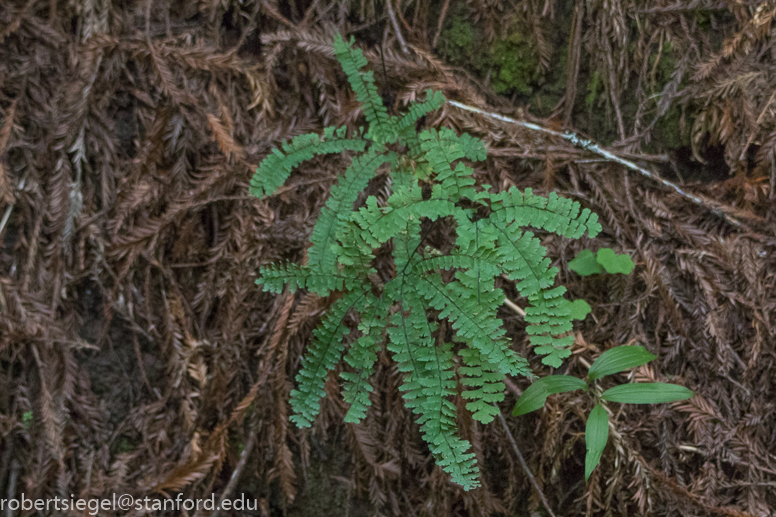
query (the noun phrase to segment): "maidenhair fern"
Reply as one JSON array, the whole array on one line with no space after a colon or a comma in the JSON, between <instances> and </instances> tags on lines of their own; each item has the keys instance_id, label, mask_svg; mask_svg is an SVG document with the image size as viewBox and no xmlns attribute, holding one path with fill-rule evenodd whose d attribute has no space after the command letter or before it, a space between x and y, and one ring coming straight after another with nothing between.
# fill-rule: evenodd
<instances>
[{"instance_id":1,"label":"maidenhair fern","mask_svg":"<svg viewBox=\"0 0 776 517\"><path fill-rule=\"evenodd\" d=\"M421 431L439 465L467 490L478 486L478 469L469 442L458 437L455 398L459 391L474 419L484 423L492 421L504 396L504 376L531 375L526 360L514 351L497 314L505 295L494 283L501 274L515 282L519 294L527 300L526 319L530 341L547 365L558 366L570 354L572 314L563 286L554 286L557 269L550 266L545 247L527 227L579 239L585 231L593 238L601 229L595 214L553 193L547 198L514 188L495 194L488 185L477 186L470 163L486 159L484 143L466 134L459 136L449 129L415 131L416 121L445 102L444 95L429 91L426 101L411 105L404 116L389 116L377 92L372 73L360 71L368 63L361 52L337 36L334 42L334 50L363 109L369 128L348 135L345 128L326 128L321 135L300 135L264 159L251 182L251 193L260 197L271 195L301 162L319 154L359 153L333 188L314 228L306 265L274 264L262 267L257 282L268 292L303 289L325 296L337 291L342 295L327 311L303 357L296 388L291 392L292 421L301 428L310 426L318 414L326 377L344 358L347 365L342 372L344 401L350 405L345 420L356 424L364 418L370 404L370 379L383 342L404 376L401 389L407 406L417 415ZM455 245L445 254L427 245L420 223L443 218L455 227ZM357 211L354 206L358 195L378 172L387 169L391 194L383 204L371 195ZM374 267L376 250L392 249L395 275L386 283L380 283ZM438 332L438 320L448 320L455 337L446 343ZM358 316L358 337L347 340L349 315ZM432 186L425 196L422 185Z\"/></svg>"}]
</instances>

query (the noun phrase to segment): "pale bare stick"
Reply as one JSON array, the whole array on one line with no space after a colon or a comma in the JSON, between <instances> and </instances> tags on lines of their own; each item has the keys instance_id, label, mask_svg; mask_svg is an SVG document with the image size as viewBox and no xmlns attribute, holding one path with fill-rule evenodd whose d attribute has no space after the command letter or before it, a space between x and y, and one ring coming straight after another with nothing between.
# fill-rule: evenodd
<instances>
[{"instance_id":1,"label":"pale bare stick","mask_svg":"<svg viewBox=\"0 0 776 517\"><path fill-rule=\"evenodd\" d=\"M533 123L520 121L499 114L487 112L475 107L469 106L456 101L447 101L450 105L504 122L520 126L524 128L567 140L573 145L598 155L609 161L617 163L646 177L674 191L684 198L708 210L738 228L745 227L739 220L727 214L720 209L715 202L684 191L677 185L660 177L628 160L622 158L603 148L597 144L570 131L562 132L549 129Z\"/></svg>"}]
</instances>

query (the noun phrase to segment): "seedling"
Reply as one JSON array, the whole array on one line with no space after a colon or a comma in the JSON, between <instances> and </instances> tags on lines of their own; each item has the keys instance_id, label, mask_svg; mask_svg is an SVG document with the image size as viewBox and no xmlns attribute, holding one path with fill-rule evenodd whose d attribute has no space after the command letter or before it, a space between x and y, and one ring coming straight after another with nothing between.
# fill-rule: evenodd
<instances>
[{"instance_id":1,"label":"seedling","mask_svg":"<svg viewBox=\"0 0 776 517\"><path fill-rule=\"evenodd\" d=\"M657 358L640 345L616 347L603 352L591 366L585 380L565 375L554 375L541 378L532 383L519 398L512 413L515 417L534 411L543 407L549 395L580 390L588 391L592 383L604 377L618 373L628 369L640 366ZM585 480L588 480L592 472L598 464L608 439L609 420L605 402L640 404L654 404L690 399L694 394L691 390L679 385L664 383L632 383L616 386L603 392L587 419L585 438L586 443Z\"/></svg>"}]
</instances>

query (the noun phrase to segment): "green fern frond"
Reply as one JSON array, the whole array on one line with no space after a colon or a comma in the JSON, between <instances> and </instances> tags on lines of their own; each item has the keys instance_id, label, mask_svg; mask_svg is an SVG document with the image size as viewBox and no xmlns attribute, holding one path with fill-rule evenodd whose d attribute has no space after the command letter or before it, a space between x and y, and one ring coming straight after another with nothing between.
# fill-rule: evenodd
<instances>
[{"instance_id":1,"label":"green fern frond","mask_svg":"<svg viewBox=\"0 0 776 517\"><path fill-rule=\"evenodd\" d=\"M342 271L345 274L319 273L306 266L301 266L290 263L280 263L260 267L260 275L256 282L257 286L262 284L264 291L280 294L286 284L292 293L299 289L306 289L316 293L321 296L326 296L332 291L337 291L345 289L350 289L361 284L361 279L353 275L347 276L348 271Z\"/></svg>"},{"instance_id":2,"label":"green fern frond","mask_svg":"<svg viewBox=\"0 0 776 517\"><path fill-rule=\"evenodd\" d=\"M525 319L529 325L526 330L531 336L530 342L537 347L533 351L540 355L547 355L542 360L547 365L560 366L560 359L568 356L570 352L562 349L573 344L573 337L558 337L564 332L571 330L572 320L570 309L563 304L564 287L552 289L558 269L549 267L552 262L546 256L546 250L531 232L521 232L517 225L503 226L501 222L492 225L500 232L499 241L499 248L502 253L504 270L512 280L516 280L516 287L522 296L527 298L529 302Z\"/></svg>"},{"instance_id":3,"label":"green fern frond","mask_svg":"<svg viewBox=\"0 0 776 517\"><path fill-rule=\"evenodd\" d=\"M407 113L398 120L395 126L396 131L400 134L409 129L413 129L410 134L415 135L414 126L418 120L432 111L439 109L446 101L445 96L440 92L435 92L428 89L426 101L419 103L414 103L409 106Z\"/></svg>"},{"instance_id":4,"label":"green fern frond","mask_svg":"<svg viewBox=\"0 0 776 517\"><path fill-rule=\"evenodd\" d=\"M340 375L344 380L342 393L344 401L351 405L345 417L345 421L351 423L358 423L362 421L369 405L369 395L372 391L372 387L369 383L369 379L373 372L383 333L388 323L384 317L386 312L383 299L369 294L364 302L366 309L360 311L362 318L359 329L363 335L351 345L344 359L356 372L343 371Z\"/></svg>"},{"instance_id":5,"label":"green fern frond","mask_svg":"<svg viewBox=\"0 0 776 517\"><path fill-rule=\"evenodd\" d=\"M522 227L530 226L552 232L567 238L580 238L586 229L590 238L595 237L602 229L596 214L587 209L580 211L580 206L578 202L558 196L555 192L551 192L548 198L533 195L532 189L528 188L523 192L513 187L507 191L493 196L491 220Z\"/></svg>"},{"instance_id":6,"label":"green fern frond","mask_svg":"<svg viewBox=\"0 0 776 517\"><path fill-rule=\"evenodd\" d=\"M401 273L386 285L384 295L398 306L398 310L391 318L392 326L388 328L388 350L392 353L400 372L406 373L401 389L406 406L419 416L418 423L426 441L439 466L451 475L453 481L464 486L467 490L478 485L478 472L473 453L468 452L470 443L456 436L456 409L450 398L455 395L454 369L450 343L437 348L432 337L435 327L426 316L426 306L417 290L411 262L420 243L420 222L407 220L405 230L395 238L395 253L397 269Z\"/></svg>"},{"instance_id":7,"label":"green fern frond","mask_svg":"<svg viewBox=\"0 0 776 517\"><path fill-rule=\"evenodd\" d=\"M410 171L397 166L392 170L390 175L393 185L393 191L387 202L387 206L381 208L374 197L368 198L364 207L351 215L350 220L356 227L360 228L360 237L369 245L376 248L406 229L407 221L419 222L422 217L432 220L450 215L455 215L459 210L451 200L444 198L424 200L417 180Z\"/></svg>"},{"instance_id":8,"label":"green fern frond","mask_svg":"<svg viewBox=\"0 0 776 517\"><path fill-rule=\"evenodd\" d=\"M310 239L312 245L308 252L308 262L315 271L322 272L336 272L337 255L331 252L331 246L334 244L339 225L348 219L353 209L353 205L359 193L365 189L370 179L374 177L376 169L393 158L391 154L379 154L382 149L378 146L373 146L363 156L354 158L343 177L331 190L330 195L318 219Z\"/></svg>"},{"instance_id":9,"label":"green fern frond","mask_svg":"<svg viewBox=\"0 0 776 517\"><path fill-rule=\"evenodd\" d=\"M439 317L450 321L457 336L464 340L481 353L489 361L498 365L503 373L511 375L520 375L525 371L515 367L514 352L510 347L501 320L494 316L495 310L491 314L480 310L480 303L468 290L462 289L460 283L455 282L446 284L439 275L428 274L421 277L413 276L416 288L429 302L434 309L441 311ZM500 305L504 298L500 289L494 289L487 301L492 305L496 299Z\"/></svg>"},{"instance_id":10,"label":"green fern frond","mask_svg":"<svg viewBox=\"0 0 776 517\"><path fill-rule=\"evenodd\" d=\"M555 233L567 238L593 237L602 230L596 215L574 202L551 193L547 198L514 188L495 194L488 185L477 186L469 163L486 159L486 150L481 140L446 128L417 132L414 123L446 102L442 94L429 91L425 101L411 104L402 117L390 117L376 90L373 73L360 71L368 64L362 52L337 36L333 47L360 103L370 128L347 139L346 129L325 128L323 135L299 135L263 161L251 182L251 194L262 196L274 192L298 164L316 154L361 151L333 187L311 234L306 266L278 264L260 267L258 283L269 293L306 289L324 296L339 291L343 296L327 311L304 354L291 399L294 414L290 419L300 427L310 427L320 409L326 378L343 357L349 312L358 316L360 336L351 343L344 358L347 368L341 372L343 399L349 407L344 421L356 423L365 419L373 387L369 383L383 340L403 376L401 388L406 406L411 409L438 465L467 490L479 485L477 464L469 442L457 436L456 399L460 382L467 410L481 423L492 421L504 396L505 375L532 376L527 360L514 352L497 312L504 302L504 292L496 286L496 277L504 275L515 282L519 294L528 300L525 318L530 341L545 364L559 367L573 341L571 303L564 298L565 288L554 286L557 273L539 239L528 228ZM444 217L455 222L455 244L441 251L428 246L421 228ZM355 204L382 165L390 164L388 200L381 204L375 196L366 196L362 206L356 210ZM460 346L456 362L452 343L442 343L437 320L447 319ZM383 251L392 251L393 267L383 267ZM441 269L453 273L443 279Z\"/></svg>"},{"instance_id":11,"label":"green fern frond","mask_svg":"<svg viewBox=\"0 0 776 517\"><path fill-rule=\"evenodd\" d=\"M358 100L362 105L363 112L369 125L369 134L377 143L393 143L397 137L397 133L374 83L373 71L361 72L361 68L365 67L368 63L361 50L353 47L354 38L348 44L338 33L334 40L334 48L335 54Z\"/></svg>"},{"instance_id":12,"label":"green fern frond","mask_svg":"<svg viewBox=\"0 0 776 517\"><path fill-rule=\"evenodd\" d=\"M260 198L271 195L286 181L293 169L303 162L312 158L316 155L329 154L337 154L347 151L362 152L367 144L359 134L357 138L346 138L346 128L326 127L322 136L313 133L300 135L282 145L283 151L275 149L261 162L250 182L249 194Z\"/></svg>"},{"instance_id":13,"label":"green fern frond","mask_svg":"<svg viewBox=\"0 0 776 517\"><path fill-rule=\"evenodd\" d=\"M366 293L357 291L351 291L333 305L313 333L313 339L304 354L301 368L296 377L298 387L290 392L290 403L295 413L289 419L299 427L310 427L318 413L320 409L320 400L325 394L324 387L326 376L339 362L345 345L343 339L350 331L345 324L344 319L351 310L356 310L365 298Z\"/></svg>"},{"instance_id":14,"label":"green fern frond","mask_svg":"<svg viewBox=\"0 0 776 517\"><path fill-rule=\"evenodd\" d=\"M480 139L473 137L467 133L461 135L457 135L450 130L450 134L445 138L450 138L458 141L462 147L465 157L470 160L476 162L485 160L487 156L487 151L483 143Z\"/></svg>"},{"instance_id":15,"label":"green fern frond","mask_svg":"<svg viewBox=\"0 0 776 517\"><path fill-rule=\"evenodd\" d=\"M534 352L543 356L542 363L558 368L562 363L562 359L569 357L571 353L570 348L574 341L574 336L568 333L572 330L572 321L569 303L563 296L567 289L561 286L554 289L543 291L529 298L529 305L525 310L525 321L529 324L525 331L530 335L530 343L535 346Z\"/></svg>"},{"instance_id":16,"label":"green fern frond","mask_svg":"<svg viewBox=\"0 0 776 517\"><path fill-rule=\"evenodd\" d=\"M500 410L494 404L503 401L505 385L503 381L505 376L496 365L483 359L479 351L469 348L460 350L459 354L466 366L458 369L464 377L461 384L474 388L463 392L461 397L471 401L466 404L466 408L471 412L474 419L486 424L491 422Z\"/></svg>"},{"instance_id":17,"label":"green fern frond","mask_svg":"<svg viewBox=\"0 0 776 517\"><path fill-rule=\"evenodd\" d=\"M498 231L498 248L502 258L503 269L510 279L516 281L516 288L522 296L527 298L544 289L552 287L558 270L550 267L551 262L546 256L546 250L539 240L530 232L524 232L516 225L506 225L501 222L491 221L492 227Z\"/></svg>"},{"instance_id":18,"label":"green fern frond","mask_svg":"<svg viewBox=\"0 0 776 517\"><path fill-rule=\"evenodd\" d=\"M477 151L474 150L474 139L462 140L453 131L443 127L438 133L433 129L421 132L419 136L422 151L426 153L426 158L430 164L432 170L436 175L435 195L448 197L454 201L458 201L462 196L471 199L475 196L473 170L459 162L453 169L453 162L466 156L467 150L478 156ZM465 143L468 147L464 148Z\"/></svg>"},{"instance_id":19,"label":"green fern frond","mask_svg":"<svg viewBox=\"0 0 776 517\"><path fill-rule=\"evenodd\" d=\"M482 249L472 253L454 251L443 255L435 254L435 250L427 250L426 254L423 258L413 262L413 273L419 275L438 270L465 269L469 270L477 268L479 260L479 267L485 266L496 269L500 266L499 255L493 250Z\"/></svg>"},{"instance_id":20,"label":"green fern frond","mask_svg":"<svg viewBox=\"0 0 776 517\"><path fill-rule=\"evenodd\" d=\"M451 399L456 393L455 371L453 362L452 345L448 343L440 347L435 346L431 333L433 330L425 315L425 308L421 298L413 287L398 279L400 284L394 292L394 299L399 305L399 311L391 317L393 326L389 328L389 349L393 354L400 371L408 373L401 388L404 393L405 404L419 415L418 421L424 438L436 460L437 464L450 475L453 481L461 485L467 490L479 486L475 455L469 451L470 443L457 437L456 408Z\"/></svg>"},{"instance_id":21,"label":"green fern frond","mask_svg":"<svg viewBox=\"0 0 776 517\"><path fill-rule=\"evenodd\" d=\"M452 201L441 199L419 200L399 206L378 207L375 197L367 199L367 205L352 215L352 220L361 230L360 234L364 241L374 247L378 247L395 236L406 228L406 220L419 220L423 217L433 220L450 215L454 215L457 209Z\"/></svg>"}]
</instances>

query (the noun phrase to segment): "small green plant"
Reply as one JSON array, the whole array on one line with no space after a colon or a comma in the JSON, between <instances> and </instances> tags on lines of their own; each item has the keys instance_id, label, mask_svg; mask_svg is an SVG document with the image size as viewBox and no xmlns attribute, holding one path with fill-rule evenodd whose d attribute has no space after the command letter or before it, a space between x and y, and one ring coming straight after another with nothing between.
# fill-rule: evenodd
<instances>
[{"instance_id":1,"label":"small green plant","mask_svg":"<svg viewBox=\"0 0 776 517\"><path fill-rule=\"evenodd\" d=\"M599 462L608 439L609 421L606 402L641 404L653 404L685 400L695 395L692 391L682 386L665 383L632 383L613 387L596 396L597 402L587 419L585 438L586 444L585 477L586 482ZM657 358L640 345L616 347L603 352L589 369L586 381L575 377L560 375L553 375L541 378L531 384L523 393L516 403L512 415L518 416L540 409L549 395L581 389L587 391L593 382L606 376L618 373L630 368L637 367Z\"/></svg>"},{"instance_id":2,"label":"small green plant","mask_svg":"<svg viewBox=\"0 0 776 517\"><path fill-rule=\"evenodd\" d=\"M595 254L590 250L586 249L579 253L568 265L569 269L576 272L582 276L589 276L595 274L601 274L604 270L608 273L630 274L635 266L631 258L627 255L621 254L616 254L611 248L602 248Z\"/></svg>"},{"instance_id":3,"label":"small green plant","mask_svg":"<svg viewBox=\"0 0 776 517\"><path fill-rule=\"evenodd\" d=\"M611 248L602 248L595 254L590 250L586 249L579 253L568 265L569 269L576 272L582 276L588 276L596 274L601 274L604 270L608 273L630 274L635 266L631 258L627 255L616 254ZM585 300L577 299L570 303L572 318L576 320L582 320L591 312L591 308Z\"/></svg>"},{"instance_id":4,"label":"small green plant","mask_svg":"<svg viewBox=\"0 0 776 517\"><path fill-rule=\"evenodd\" d=\"M359 153L333 187L313 230L306 265L273 264L262 267L257 282L268 292L303 289L325 296L337 292L336 300L324 316L304 354L295 389L291 392L292 420L299 427L309 427L318 414L326 377L344 359L342 396L349 407L345 420L356 424L365 417L372 389L369 380L383 342L404 375L402 388L405 404L417 415L422 435L439 465L467 490L479 485L477 465L469 443L457 436L456 407L458 384L473 418L484 423L492 421L504 396L505 375L531 375L526 359L514 352L497 313L505 295L494 283L501 274L515 282L519 294L527 300L525 319L530 340L545 364L557 367L569 353L574 305L564 298L565 287L554 285L557 273L539 239L526 226L570 238L593 237L602 229L594 213L552 193L547 198L514 188L494 194L488 185L477 186L469 163L486 159L484 143L468 134L459 135L446 128L416 131L416 121L445 103L443 94L429 91L425 102L411 104L403 116L389 116L377 92L372 72L360 71L368 63L360 51L336 36L334 51L360 103L369 127L348 134L347 128L325 128L322 135L308 134L296 137L263 160L251 181L250 192L259 198L273 194L299 164L319 154ZM444 219L455 236L453 247L444 251L428 246L421 225ZM391 194L384 203L370 195L360 207L354 207L359 193L382 170L387 169ZM385 282L375 269L375 251L392 252L393 272ZM438 331L438 320L447 319L455 337L448 342ZM349 314L356 318L358 335L350 340Z\"/></svg>"}]
</instances>

